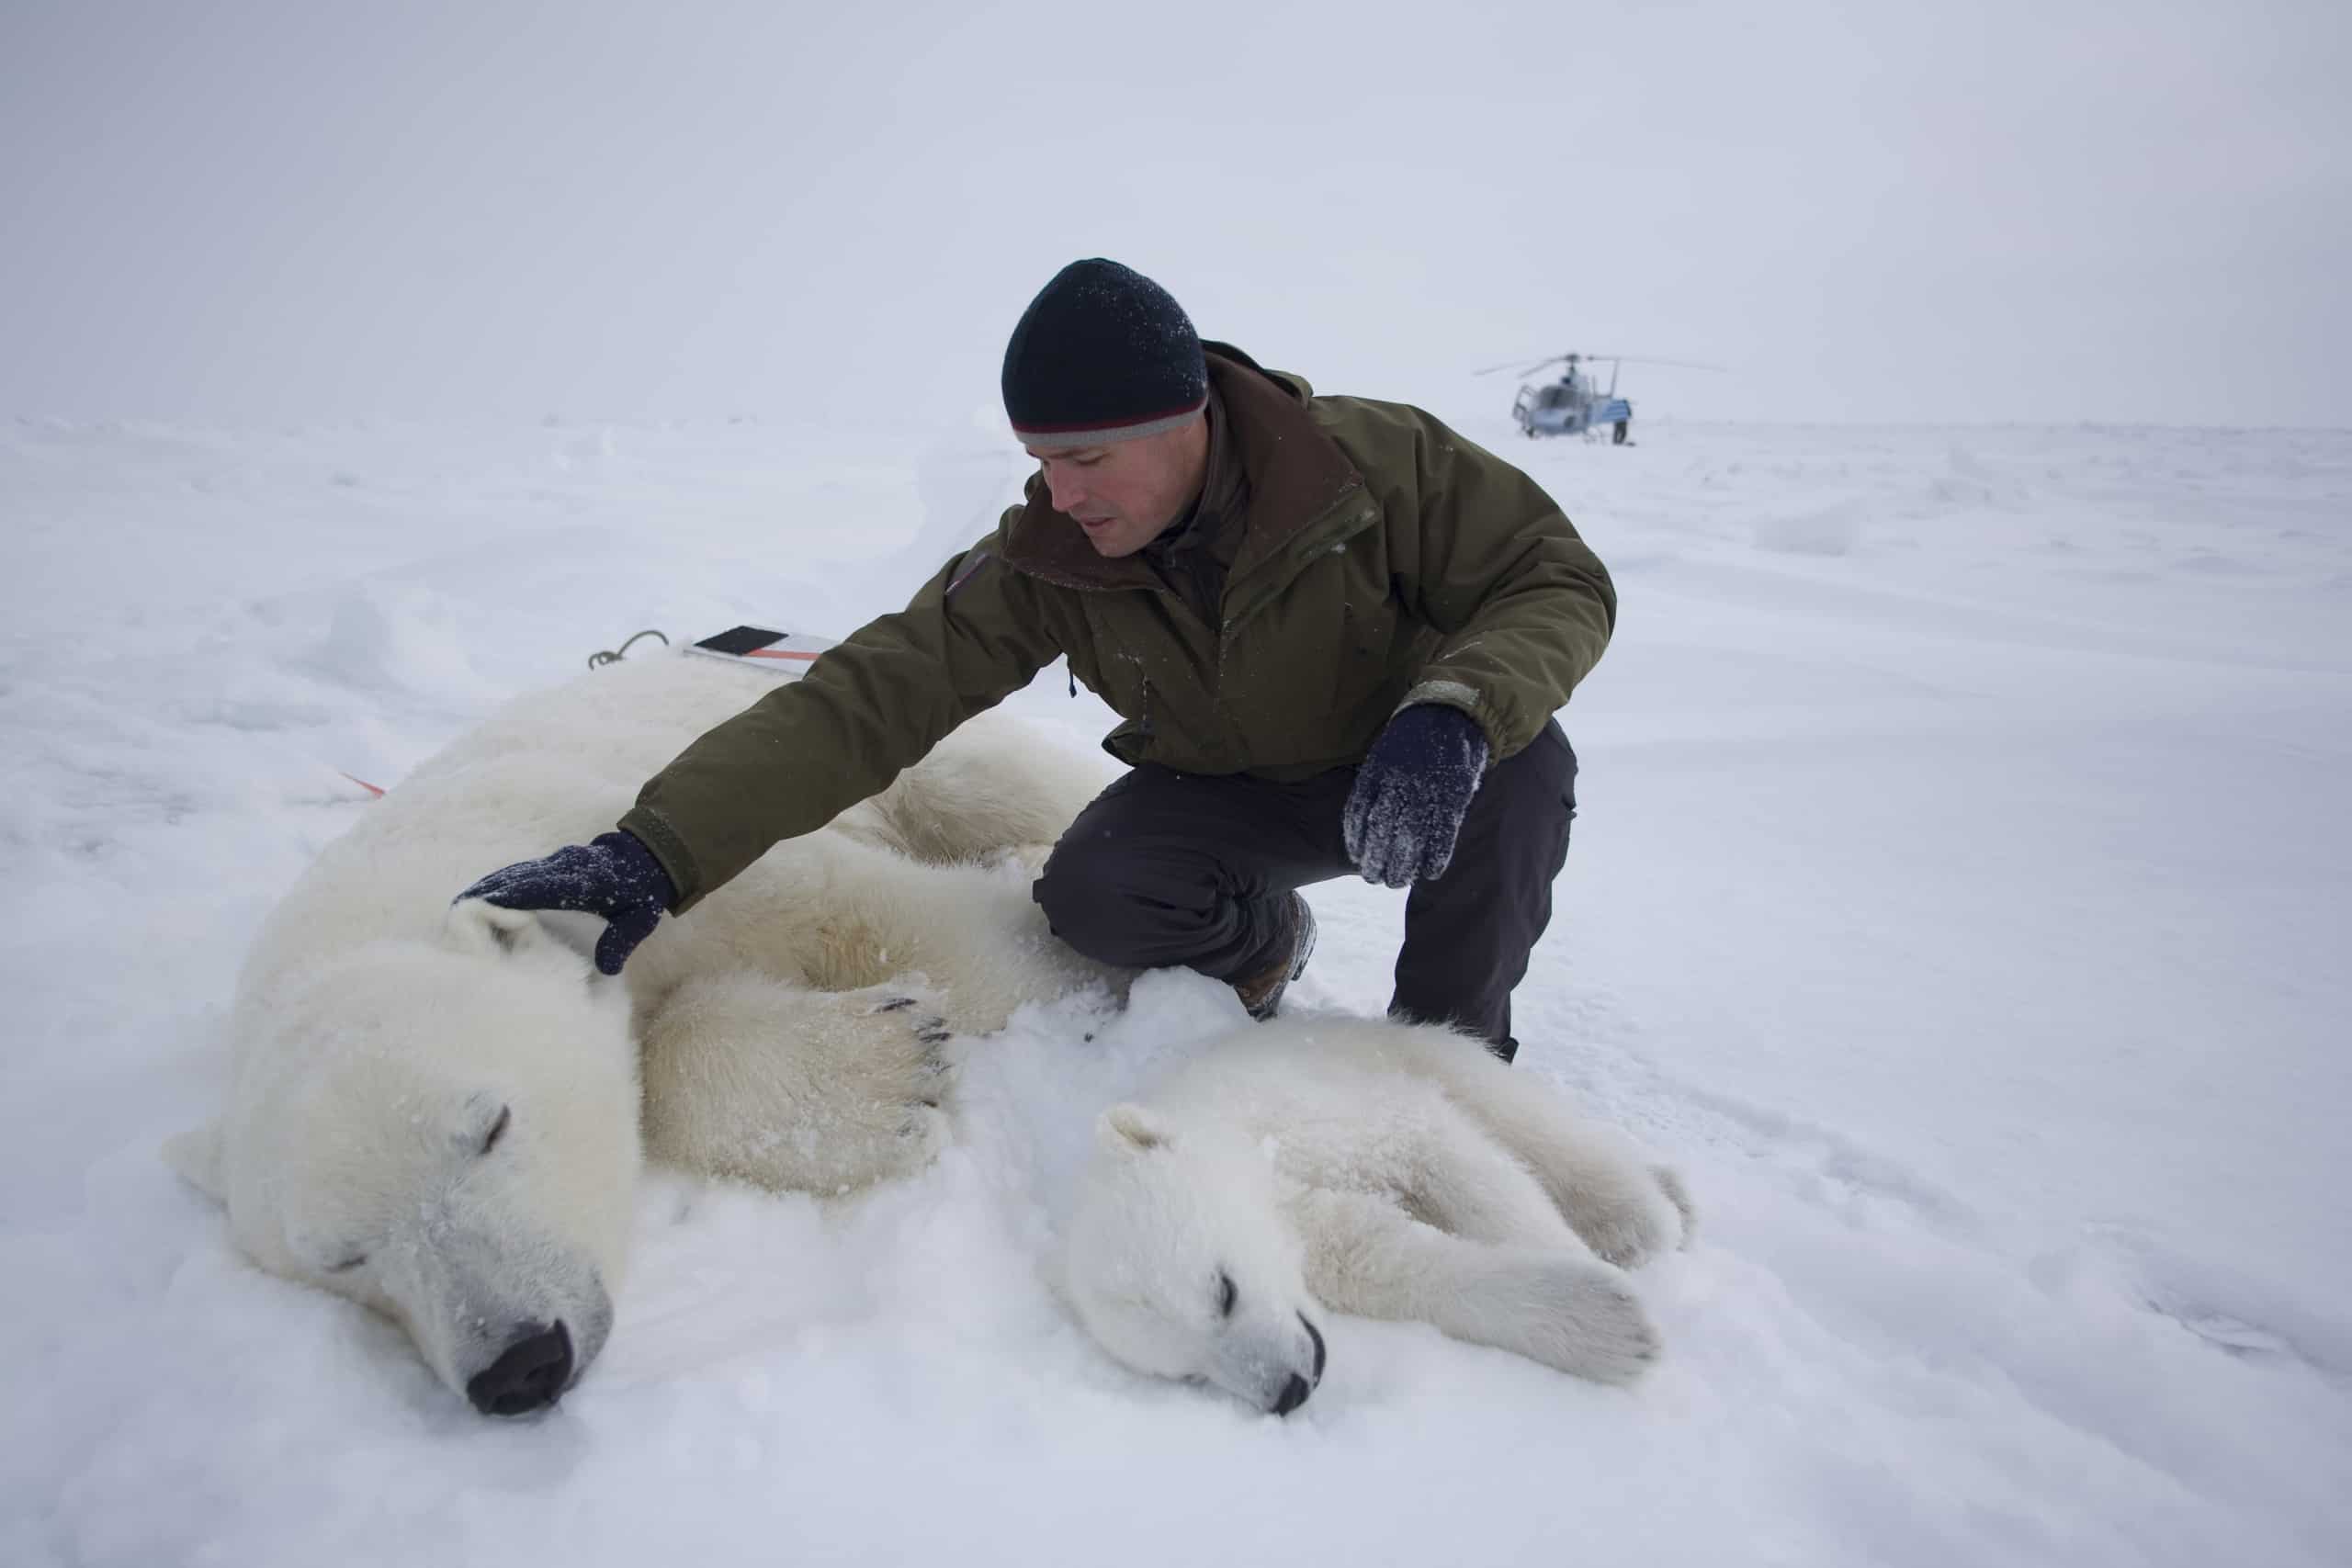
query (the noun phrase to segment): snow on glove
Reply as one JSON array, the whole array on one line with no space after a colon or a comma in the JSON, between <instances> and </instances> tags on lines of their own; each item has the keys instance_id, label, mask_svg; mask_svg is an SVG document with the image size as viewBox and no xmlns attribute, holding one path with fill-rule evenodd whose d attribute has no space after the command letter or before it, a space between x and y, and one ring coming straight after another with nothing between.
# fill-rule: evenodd
<instances>
[{"instance_id":1,"label":"snow on glove","mask_svg":"<svg viewBox=\"0 0 2352 1568\"><path fill-rule=\"evenodd\" d=\"M600 916L608 923L595 948L595 966L605 976L618 975L630 953L651 932L676 898L675 886L650 850L634 834L620 830L600 835L586 845L566 845L544 858L510 864L481 878L458 896L458 901L479 897L499 907L516 909L580 911Z\"/></svg>"},{"instance_id":2,"label":"snow on glove","mask_svg":"<svg viewBox=\"0 0 2352 1568\"><path fill-rule=\"evenodd\" d=\"M1345 848L1365 880L1396 887L1442 875L1450 863L1462 821L1480 782L1489 749L1484 733L1475 719L1461 708L1441 704L1415 704L1393 715L1358 772L1342 819Z\"/></svg>"}]
</instances>

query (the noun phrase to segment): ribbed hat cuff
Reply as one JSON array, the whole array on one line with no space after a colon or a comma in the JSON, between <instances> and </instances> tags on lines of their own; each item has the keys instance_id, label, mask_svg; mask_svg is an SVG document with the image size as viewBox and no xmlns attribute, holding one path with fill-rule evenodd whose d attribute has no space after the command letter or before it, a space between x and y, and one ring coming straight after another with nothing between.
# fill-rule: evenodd
<instances>
[{"instance_id":1,"label":"ribbed hat cuff","mask_svg":"<svg viewBox=\"0 0 2352 1568\"><path fill-rule=\"evenodd\" d=\"M1138 421L1102 424L1026 425L1014 422L1013 434L1024 446L1077 447L1115 444L1152 435L1182 426L1200 415L1206 405L1205 397L1185 408L1163 414L1151 415Z\"/></svg>"}]
</instances>

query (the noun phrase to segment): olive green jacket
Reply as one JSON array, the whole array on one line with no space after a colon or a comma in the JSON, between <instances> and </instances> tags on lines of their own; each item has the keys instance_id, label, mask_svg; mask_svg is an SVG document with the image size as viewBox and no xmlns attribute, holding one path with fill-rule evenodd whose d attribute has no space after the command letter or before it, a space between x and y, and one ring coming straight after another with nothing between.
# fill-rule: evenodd
<instances>
[{"instance_id":1,"label":"olive green jacket","mask_svg":"<svg viewBox=\"0 0 2352 1568\"><path fill-rule=\"evenodd\" d=\"M1236 349L1211 344L1208 364L1250 483L1246 531L1226 580L1219 623L1205 622L1138 557L1100 558L1074 521L1054 511L1040 479L988 537L948 561L902 611L874 620L742 713L704 735L649 783L620 824L652 848L688 907L782 840L812 830L887 785L959 724L1002 700L1057 657L1125 720L1103 742L1123 761L1290 781L1362 761L1392 712L1408 703L1448 703L1477 719L1497 761L1528 745L1602 654L1616 615L1610 576L1553 502L1527 476L1408 405L1313 395L1303 378L1262 370Z\"/></svg>"}]
</instances>

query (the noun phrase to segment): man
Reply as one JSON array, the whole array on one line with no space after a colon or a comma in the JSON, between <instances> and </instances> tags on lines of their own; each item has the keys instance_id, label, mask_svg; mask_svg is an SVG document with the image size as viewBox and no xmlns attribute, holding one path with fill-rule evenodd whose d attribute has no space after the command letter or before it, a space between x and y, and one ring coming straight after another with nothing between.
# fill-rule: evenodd
<instances>
[{"instance_id":1,"label":"man","mask_svg":"<svg viewBox=\"0 0 2352 1568\"><path fill-rule=\"evenodd\" d=\"M646 785L614 833L492 874L466 893L514 908L587 909L608 920L597 962L612 974L666 911L683 911L781 840L809 831L887 784L956 726L1017 690L1057 656L1125 720L1103 744L1130 767L1064 833L1034 888L1057 934L1092 959L1134 967L1184 965L1231 984L1253 1017L1270 1018L1311 952L1315 922L1297 887L1352 872L1410 894L1391 1011L1465 1027L1511 1059L1510 995L1550 916L1550 885L1566 860L1577 762L1552 715L1601 655L1615 617L1609 575L1551 501L1524 475L1410 406L1313 395L1303 378L1262 369L1237 348L1200 340L1180 305L1148 277L1095 258L1065 267L1033 301L1012 334L1001 378L1007 413L1039 471L992 535L948 562L905 608L862 627L789 683L697 740Z\"/></svg>"}]
</instances>

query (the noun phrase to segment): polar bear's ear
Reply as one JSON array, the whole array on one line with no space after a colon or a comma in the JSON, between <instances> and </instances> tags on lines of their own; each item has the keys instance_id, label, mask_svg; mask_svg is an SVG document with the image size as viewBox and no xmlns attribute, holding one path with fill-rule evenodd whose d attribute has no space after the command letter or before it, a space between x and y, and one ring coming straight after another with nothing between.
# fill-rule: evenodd
<instances>
[{"instance_id":1,"label":"polar bear's ear","mask_svg":"<svg viewBox=\"0 0 2352 1568\"><path fill-rule=\"evenodd\" d=\"M1129 1101L1112 1106L1100 1115L1097 1125L1098 1139L1108 1148L1118 1153L1136 1153L1159 1148L1170 1142L1169 1131L1161 1122L1144 1108Z\"/></svg>"},{"instance_id":2,"label":"polar bear's ear","mask_svg":"<svg viewBox=\"0 0 2352 1568\"><path fill-rule=\"evenodd\" d=\"M486 953L565 951L586 961L592 974L594 945L605 923L594 915L505 908L480 898L469 898L451 905L447 919L450 930L472 950Z\"/></svg>"},{"instance_id":3,"label":"polar bear's ear","mask_svg":"<svg viewBox=\"0 0 2352 1568\"><path fill-rule=\"evenodd\" d=\"M186 1182L217 1201L226 1201L221 1175L221 1127L216 1120L167 1139L162 1151L164 1160Z\"/></svg>"}]
</instances>

